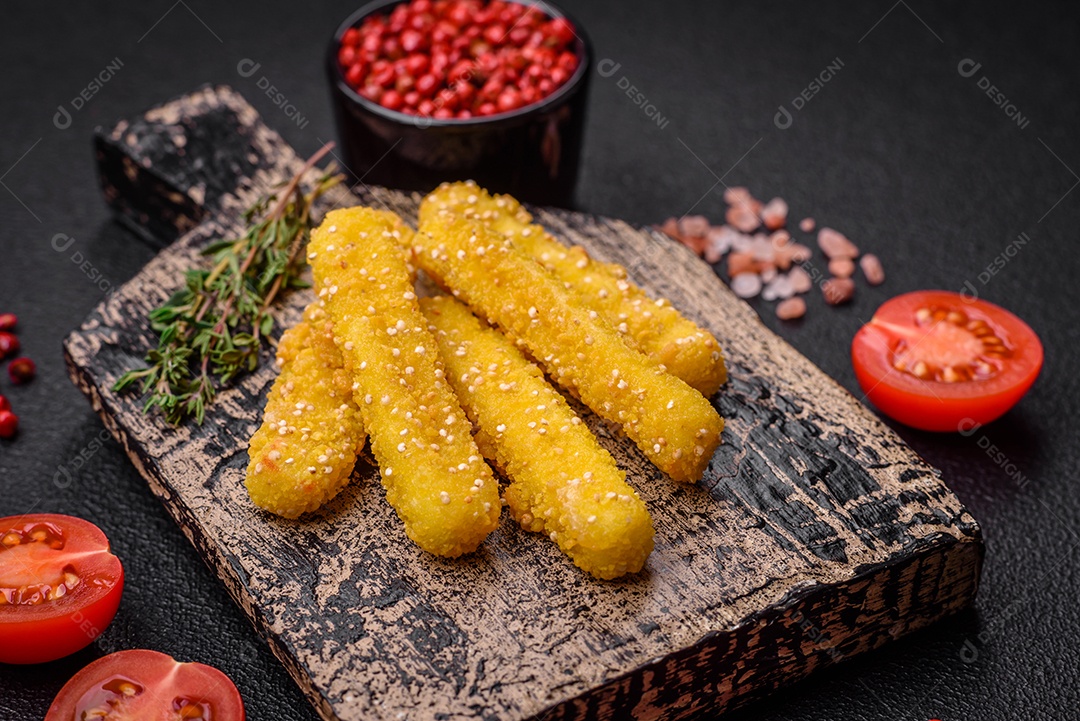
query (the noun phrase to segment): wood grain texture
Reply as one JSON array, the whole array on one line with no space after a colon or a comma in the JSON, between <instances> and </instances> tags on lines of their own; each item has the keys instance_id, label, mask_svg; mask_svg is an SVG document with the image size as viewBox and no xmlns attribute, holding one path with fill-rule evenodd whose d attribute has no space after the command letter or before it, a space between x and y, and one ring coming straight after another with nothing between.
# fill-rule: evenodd
<instances>
[{"instance_id":1,"label":"wood grain texture","mask_svg":"<svg viewBox=\"0 0 1080 721\"><path fill-rule=\"evenodd\" d=\"M133 222L158 233L164 225L184 234L96 309L64 343L69 371L146 480L326 719L674 719L721 711L933 622L969 604L976 590L983 549L979 527L937 473L854 398L773 333L689 251L648 230L575 212L535 209L538 222L604 260L620 262L651 295L667 299L718 336L727 355L731 380L713 400L727 421L722 443L700 485L684 487L660 475L631 444L586 412L585 419L622 466L653 514L657 546L642 574L616 582L597 582L576 569L548 540L519 530L507 517L476 554L460 560L436 559L409 543L385 499L374 468L362 462L350 487L322 511L300 521L279 520L252 506L242 485L247 444L275 372L269 362L220 395L202 427L169 428L159 417L143 417L138 398L109 390L118 375L138 364L151 340L145 313L168 296L206 241L237 230L237 215L262 190L297 170L302 160L228 88L206 88L102 134L98 141L105 195ZM388 207L414 222L418 196L360 186L356 198L332 197L334 205L358 202ZM293 322L310 296L300 291L288 297L278 317Z\"/></svg>"}]
</instances>

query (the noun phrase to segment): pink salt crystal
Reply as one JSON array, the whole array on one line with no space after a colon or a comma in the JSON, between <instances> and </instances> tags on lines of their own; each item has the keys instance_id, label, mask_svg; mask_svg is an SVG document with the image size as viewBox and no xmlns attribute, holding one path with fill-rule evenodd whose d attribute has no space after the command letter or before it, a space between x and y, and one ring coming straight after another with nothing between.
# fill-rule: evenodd
<instances>
[{"instance_id":1,"label":"pink salt crystal","mask_svg":"<svg viewBox=\"0 0 1080 721\"><path fill-rule=\"evenodd\" d=\"M788 274L794 293L805 293L810 291L812 287L812 280L809 274L800 266L794 266Z\"/></svg>"},{"instance_id":2,"label":"pink salt crystal","mask_svg":"<svg viewBox=\"0 0 1080 721\"><path fill-rule=\"evenodd\" d=\"M746 187L737 186L726 188L723 194L724 200L730 205L750 201L751 195Z\"/></svg>"},{"instance_id":3,"label":"pink salt crystal","mask_svg":"<svg viewBox=\"0 0 1080 721\"><path fill-rule=\"evenodd\" d=\"M766 284L762 291L762 296L763 300L770 301L780 299L787 299L794 295L794 290L790 278L786 275L778 275Z\"/></svg>"},{"instance_id":4,"label":"pink salt crystal","mask_svg":"<svg viewBox=\"0 0 1080 721\"><path fill-rule=\"evenodd\" d=\"M657 229L672 238L678 240L680 235L678 219L670 216L662 225L656 227Z\"/></svg>"},{"instance_id":5,"label":"pink salt crystal","mask_svg":"<svg viewBox=\"0 0 1080 721\"><path fill-rule=\"evenodd\" d=\"M753 240L752 236L733 229L735 233L733 240L733 250L741 252L748 252L752 249Z\"/></svg>"},{"instance_id":6,"label":"pink salt crystal","mask_svg":"<svg viewBox=\"0 0 1080 721\"><path fill-rule=\"evenodd\" d=\"M806 217L801 220L799 224L799 228L805 233L809 233L813 231L816 226L814 218L810 217Z\"/></svg>"},{"instance_id":7,"label":"pink salt crystal","mask_svg":"<svg viewBox=\"0 0 1080 721\"><path fill-rule=\"evenodd\" d=\"M855 268L855 264L850 258L844 257L836 257L829 261L828 268L830 274L839 278L849 278L854 274Z\"/></svg>"},{"instance_id":8,"label":"pink salt crystal","mask_svg":"<svg viewBox=\"0 0 1080 721\"><path fill-rule=\"evenodd\" d=\"M750 249L753 255L754 260L764 262L772 262L774 257L774 246L764 233L754 234Z\"/></svg>"},{"instance_id":9,"label":"pink salt crystal","mask_svg":"<svg viewBox=\"0 0 1080 721\"><path fill-rule=\"evenodd\" d=\"M845 235L831 228L823 227L818 234L818 245L828 258L844 257L849 258L853 258L857 257L859 253L858 249Z\"/></svg>"},{"instance_id":10,"label":"pink salt crystal","mask_svg":"<svg viewBox=\"0 0 1080 721\"><path fill-rule=\"evenodd\" d=\"M806 311L805 301L800 297L794 297L783 301L776 306L776 316L782 320L791 320L803 317Z\"/></svg>"},{"instance_id":11,"label":"pink salt crystal","mask_svg":"<svg viewBox=\"0 0 1080 721\"><path fill-rule=\"evenodd\" d=\"M736 230L727 225L711 227L706 236L705 259L710 263L716 263L733 248L736 237L740 235Z\"/></svg>"},{"instance_id":12,"label":"pink salt crystal","mask_svg":"<svg viewBox=\"0 0 1080 721\"><path fill-rule=\"evenodd\" d=\"M831 278L822 285L822 291L826 302L832 305L839 305L849 302L853 297L855 288L854 283L850 278Z\"/></svg>"},{"instance_id":13,"label":"pink salt crystal","mask_svg":"<svg viewBox=\"0 0 1080 721\"><path fill-rule=\"evenodd\" d=\"M862 270L869 284L875 286L881 284L885 279L883 268L879 258L873 254L866 254L859 261Z\"/></svg>"},{"instance_id":14,"label":"pink salt crystal","mask_svg":"<svg viewBox=\"0 0 1080 721\"><path fill-rule=\"evenodd\" d=\"M791 240L791 234L786 230L781 229L773 232L769 235L769 239L775 249L787 245Z\"/></svg>"},{"instance_id":15,"label":"pink salt crystal","mask_svg":"<svg viewBox=\"0 0 1080 721\"><path fill-rule=\"evenodd\" d=\"M760 226L760 220L758 216L748 204L740 204L730 207L726 212L726 222L744 233L752 232Z\"/></svg>"},{"instance_id":16,"label":"pink salt crystal","mask_svg":"<svg viewBox=\"0 0 1080 721\"><path fill-rule=\"evenodd\" d=\"M702 237L706 235L710 229L710 225L707 219L701 215L695 215L693 216L686 216L679 220L678 224L680 233L686 235L697 237Z\"/></svg>"},{"instance_id":17,"label":"pink salt crystal","mask_svg":"<svg viewBox=\"0 0 1080 721\"><path fill-rule=\"evenodd\" d=\"M760 276L755 273L743 273L734 277L731 281L730 285L731 289L738 297L746 299L751 298L759 294L762 288L762 282Z\"/></svg>"},{"instance_id":18,"label":"pink salt crystal","mask_svg":"<svg viewBox=\"0 0 1080 721\"><path fill-rule=\"evenodd\" d=\"M812 256L812 250L807 246L800 243L793 243L791 246L791 258L793 262L800 263L809 260Z\"/></svg>"},{"instance_id":19,"label":"pink salt crystal","mask_svg":"<svg viewBox=\"0 0 1080 721\"><path fill-rule=\"evenodd\" d=\"M788 212L788 205L782 198L776 197L769 201L761 210L761 216L765 226L771 230L776 230L784 226L786 223Z\"/></svg>"}]
</instances>

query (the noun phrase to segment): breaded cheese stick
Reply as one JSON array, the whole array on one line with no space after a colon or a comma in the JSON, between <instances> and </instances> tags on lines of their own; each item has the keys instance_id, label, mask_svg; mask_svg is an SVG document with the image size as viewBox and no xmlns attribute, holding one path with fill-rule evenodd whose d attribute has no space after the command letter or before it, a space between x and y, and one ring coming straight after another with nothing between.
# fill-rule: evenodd
<instances>
[{"instance_id":1,"label":"breaded cheese stick","mask_svg":"<svg viewBox=\"0 0 1080 721\"><path fill-rule=\"evenodd\" d=\"M650 515L635 491L626 482L624 473L563 398L507 338L489 326L485 328L466 306L448 296L420 299L421 309L430 324L451 384L478 433L479 448L512 481L504 494L513 515L525 530L546 533L581 569L603 580L639 572L653 547L653 531Z\"/></svg>"},{"instance_id":2,"label":"breaded cheese stick","mask_svg":"<svg viewBox=\"0 0 1080 721\"><path fill-rule=\"evenodd\" d=\"M471 425L446 381L434 341L421 314L401 244L408 244L412 233L395 214L366 208L332 210L312 234L309 249L317 290L333 320L334 336L347 368L356 380L355 394L390 503L404 523L407 535L425 551L452 558L474 550L496 526L501 510L497 483L473 440Z\"/></svg>"},{"instance_id":3,"label":"breaded cheese stick","mask_svg":"<svg viewBox=\"0 0 1080 721\"><path fill-rule=\"evenodd\" d=\"M555 381L577 395L594 412L621 427L655 465L678 481L693 482L701 477L719 441L724 422L706 398L678 378L664 371L657 362L628 347L596 311L585 308L555 277L497 233L478 222L446 211L428 214L414 238L414 261L428 274L529 351L542 364Z\"/></svg>"},{"instance_id":4,"label":"breaded cheese stick","mask_svg":"<svg viewBox=\"0 0 1080 721\"><path fill-rule=\"evenodd\" d=\"M262 424L251 438L245 484L253 503L280 516L294 518L318 508L331 499L347 485L366 438L358 409L353 401L350 376L343 368L341 356L331 337L329 319L318 300L307 306L302 322L284 332L279 342L277 356L280 372L268 395Z\"/></svg>"},{"instance_id":5,"label":"breaded cheese stick","mask_svg":"<svg viewBox=\"0 0 1080 721\"><path fill-rule=\"evenodd\" d=\"M726 368L719 343L713 335L683 316L665 299L653 300L639 287L628 280L626 271L622 266L596 261L580 246L566 247L532 219L531 214L515 199L508 195L492 195L472 181L444 184L423 199L420 210L421 223L430 214L445 208L476 219L510 239L517 248L539 262L579 295L583 302L607 320L630 346L657 360L672 374L682 379L707 397L712 397L726 380Z\"/></svg>"}]
</instances>

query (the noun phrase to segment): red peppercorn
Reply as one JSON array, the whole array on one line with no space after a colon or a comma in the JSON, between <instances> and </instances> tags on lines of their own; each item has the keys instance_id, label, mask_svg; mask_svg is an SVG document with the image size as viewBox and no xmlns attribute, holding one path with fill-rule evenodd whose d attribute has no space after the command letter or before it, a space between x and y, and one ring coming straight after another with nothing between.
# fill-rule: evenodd
<instances>
[{"instance_id":1,"label":"red peppercorn","mask_svg":"<svg viewBox=\"0 0 1080 721\"><path fill-rule=\"evenodd\" d=\"M343 45L338 52L338 61L342 67L349 67L355 62L358 56L355 47L350 45Z\"/></svg>"},{"instance_id":2,"label":"red peppercorn","mask_svg":"<svg viewBox=\"0 0 1080 721\"><path fill-rule=\"evenodd\" d=\"M342 45L351 46L355 47L359 44L360 38L360 31L356 28L350 28L344 33L341 41Z\"/></svg>"},{"instance_id":3,"label":"red peppercorn","mask_svg":"<svg viewBox=\"0 0 1080 721\"><path fill-rule=\"evenodd\" d=\"M562 17L553 19L547 26L546 29L550 37L553 37L559 44L566 45L573 41L576 36L573 27L567 19Z\"/></svg>"},{"instance_id":4,"label":"red peppercorn","mask_svg":"<svg viewBox=\"0 0 1080 721\"><path fill-rule=\"evenodd\" d=\"M509 33L509 40L515 45L523 47L527 42L531 34L531 30L527 27L515 26Z\"/></svg>"},{"instance_id":5,"label":"red peppercorn","mask_svg":"<svg viewBox=\"0 0 1080 721\"><path fill-rule=\"evenodd\" d=\"M396 90L388 90L383 95L381 99L381 104L385 107L392 110L400 110L403 105L403 99L401 94Z\"/></svg>"},{"instance_id":6,"label":"red peppercorn","mask_svg":"<svg viewBox=\"0 0 1080 721\"><path fill-rule=\"evenodd\" d=\"M17 315L10 313L0 314L0 331L10 331L14 330L17 324Z\"/></svg>"},{"instance_id":7,"label":"red peppercorn","mask_svg":"<svg viewBox=\"0 0 1080 721\"><path fill-rule=\"evenodd\" d=\"M415 90L423 96L428 97L434 94L439 84L439 79L433 74L425 74L416 81Z\"/></svg>"},{"instance_id":8,"label":"red peppercorn","mask_svg":"<svg viewBox=\"0 0 1080 721\"><path fill-rule=\"evenodd\" d=\"M407 53L414 53L422 49L425 44L426 38L424 34L417 30L409 28L402 32L400 46Z\"/></svg>"},{"instance_id":9,"label":"red peppercorn","mask_svg":"<svg viewBox=\"0 0 1080 721\"><path fill-rule=\"evenodd\" d=\"M0 412L5 411L11 410L11 405L9 400L4 396L0 394Z\"/></svg>"},{"instance_id":10,"label":"red peppercorn","mask_svg":"<svg viewBox=\"0 0 1080 721\"><path fill-rule=\"evenodd\" d=\"M32 380L36 373L36 366L32 360L26 357L15 358L9 365L8 372L11 381L15 384L21 384L26 383Z\"/></svg>"},{"instance_id":11,"label":"red peppercorn","mask_svg":"<svg viewBox=\"0 0 1080 721\"><path fill-rule=\"evenodd\" d=\"M14 334L7 332L0 332L0 361L5 358L18 352L20 348L20 343L18 339Z\"/></svg>"},{"instance_id":12,"label":"red peppercorn","mask_svg":"<svg viewBox=\"0 0 1080 721\"><path fill-rule=\"evenodd\" d=\"M0 438L10 439L16 435L18 428L18 418L15 414L8 410L0 411Z\"/></svg>"},{"instance_id":13,"label":"red peppercorn","mask_svg":"<svg viewBox=\"0 0 1080 721\"><path fill-rule=\"evenodd\" d=\"M363 66L357 63L350 66L345 75L346 82L351 86L355 88L360 86L365 75Z\"/></svg>"},{"instance_id":14,"label":"red peppercorn","mask_svg":"<svg viewBox=\"0 0 1080 721\"><path fill-rule=\"evenodd\" d=\"M414 78L423 74L429 67L429 60L427 56L417 53L406 58L405 67L408 73Z\"/></svg>"},{"instance_id":15,"label":"red peppercorn","mask_svg":"<svg viewBox=\"0 0 1080 721\"><path fill-rule=\"evenodd\" d=\"M505 112L511 111L521 106L521 98L519 93L515 90L511 88L506 88L498 97L496 104L500 111Z\"/></svg>"}]
</instances>

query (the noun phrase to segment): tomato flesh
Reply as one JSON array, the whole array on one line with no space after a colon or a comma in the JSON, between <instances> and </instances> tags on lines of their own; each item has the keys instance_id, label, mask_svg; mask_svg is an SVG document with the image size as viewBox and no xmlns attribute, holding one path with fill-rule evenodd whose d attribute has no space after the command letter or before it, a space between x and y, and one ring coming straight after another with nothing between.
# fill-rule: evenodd
<instances>
[{"instance_id":1,"label":"tomato flesh","mask_svg":"<svg viewBox=\"0 0 1080 721\"><path fill-rule=\"evenodd\" d=\"M114 619L122 594L124 577L121 562L110 552L107 538L94 524L77 518L54 514L34 514L0 519L0 663L24 664L51 661L78 651L92 642Z\"/></svg>"},{"instance_id":2,"label":"tomato flesh","mask_svg":"<svg viewBox=\"0 0 1080 721\"><path fill-rule=\"evenodd\" d=\"M245 712L241 697L232 681L222 672L212 667L197 663L179 663L166 654L148 650L129 650L114 653L99 659L80 670L61 690L48 710L45 721L67 721L86 719L98 721L245 721Z\"/></svg>"},{"instance_id":3,"label":"tomato flesh","mask_svg":"<svg viewBox=\"0 0 1080 721\"><path fill-rule=\"evenodd\" d=\"M852 360L858 382L869 400L886 415L912 427L931 431L954 432L994 420L1012 408L1033 384L1043 365L1043 346L1034 331L1018 317L994 304L947 291L919 291L895 297L881 306L872 319L857 332L852 345Z\"/></svg>"}]
</instances>

